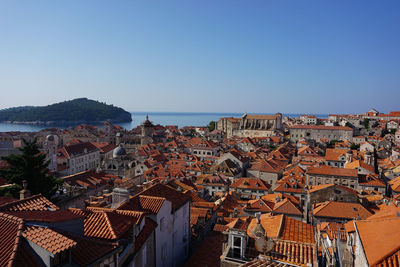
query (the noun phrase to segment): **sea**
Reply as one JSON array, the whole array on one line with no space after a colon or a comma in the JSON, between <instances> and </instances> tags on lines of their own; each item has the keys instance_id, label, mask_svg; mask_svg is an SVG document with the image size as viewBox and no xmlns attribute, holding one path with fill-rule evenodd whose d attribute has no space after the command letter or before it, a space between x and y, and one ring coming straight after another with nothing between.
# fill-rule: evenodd
<instances>
[{"instance_id":1,"label":"sea","mask_svg":"<svg viewBox=\"0 0 400 267\"><path fill-rule=\"evenodd\" d=\"M243 115L243 113L201 113L179 112L131 112L132 116L132 121L127 123L115 123L121 126L127 130L131 130L141 124L145 120L147 115L149 116L149 120L152 121L155 125L159 124L164 126L167 125L177 125L178 127L189 126L206 126L212 121L216 121L223 117L239 117ZM59 124L61 125L52 124L51 126L47 125L37 125L17 124L0 122L0 132L36 132L47 128L54 127L62 129L66 129L78 125L68 124ZM319 118L328 118L328 114L314 114ZM300 116L302 114L282 114L283 116L294 117ZM273 113L265 113L265 115L270 115ZM102 126L102 124L98 124L97 126Z\"/></svg>"}]
</instances>

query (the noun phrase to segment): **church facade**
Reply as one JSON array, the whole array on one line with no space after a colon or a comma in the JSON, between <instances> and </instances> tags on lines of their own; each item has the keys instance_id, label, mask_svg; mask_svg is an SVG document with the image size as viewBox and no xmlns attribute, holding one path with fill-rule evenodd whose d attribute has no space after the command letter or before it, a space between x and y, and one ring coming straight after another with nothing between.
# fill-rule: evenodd
<instances>
[{"instance_id":1,"label":"church facade","mask_svg":"<svg viewBox=\"0 0 400 267\"><path fill-rule=\"evenodd\" d=\"M273 115L244 114L241 118L234 118L230 117L226 118L222 118L218 121L216 125L216 129L224 132L227 138L230 138L234 136L241 137L265 137L276 136L282 129L282 113L277 113Z\"/></svg>"}]
</instances>

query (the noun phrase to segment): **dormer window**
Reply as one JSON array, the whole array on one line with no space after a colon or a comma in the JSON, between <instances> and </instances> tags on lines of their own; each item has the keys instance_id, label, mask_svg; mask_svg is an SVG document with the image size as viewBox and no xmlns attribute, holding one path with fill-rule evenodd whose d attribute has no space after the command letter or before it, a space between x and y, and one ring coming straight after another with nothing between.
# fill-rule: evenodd
<instances>
[{"instance_id":1,"label":"dormer window","mask_svg":"<svg viewBox=\"0 0 400 267\"><path fill-rule=\"evenodd\" d=\"M241 258L242 256L242 237L238 236L233 236L232 240L232 244L233 256L235 258Z\"/></svg>"}]
</instances>

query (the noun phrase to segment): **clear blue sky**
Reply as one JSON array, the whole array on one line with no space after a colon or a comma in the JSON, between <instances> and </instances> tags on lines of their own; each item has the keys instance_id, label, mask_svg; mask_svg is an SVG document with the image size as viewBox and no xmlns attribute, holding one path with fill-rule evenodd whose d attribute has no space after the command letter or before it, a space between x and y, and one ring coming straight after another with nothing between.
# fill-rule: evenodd
<instances>
[{"instance_id":1,"label":"clear blue sky","mask_svg":"<svg viewBox=\"0 0 400 267\"><path fill-rule=\"evenodd\" d=\"M131 111L225 112L340 113L364 112L373 107L383 112L400 109L400 1L352 0L316 1L263 0L239 1L232 0L132 1L67 0L61 1L1 0L0 5L0 108L24 105L45 105L82 96L114 104Z\"/></svg>"}]
</instances>

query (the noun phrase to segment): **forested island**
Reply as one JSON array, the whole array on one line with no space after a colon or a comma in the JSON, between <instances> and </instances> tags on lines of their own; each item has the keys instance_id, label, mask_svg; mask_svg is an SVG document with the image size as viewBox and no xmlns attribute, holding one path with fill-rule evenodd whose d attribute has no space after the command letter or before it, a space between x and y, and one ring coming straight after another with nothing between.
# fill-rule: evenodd
<instances>
[{"instance_id":1,"label":"forested island","mask_svg":"<svg viewBox=\"0 0 400 267\"><path fill-rule=\"evenodd\" d=\"M17 107L0 110L0 122L35 124L80 123L89 123L110 121L114 123L131 122L132 120L130 113L121 108L85 98L80 98L40 107L31 106Z\"/></svg>"}]
</instances>

